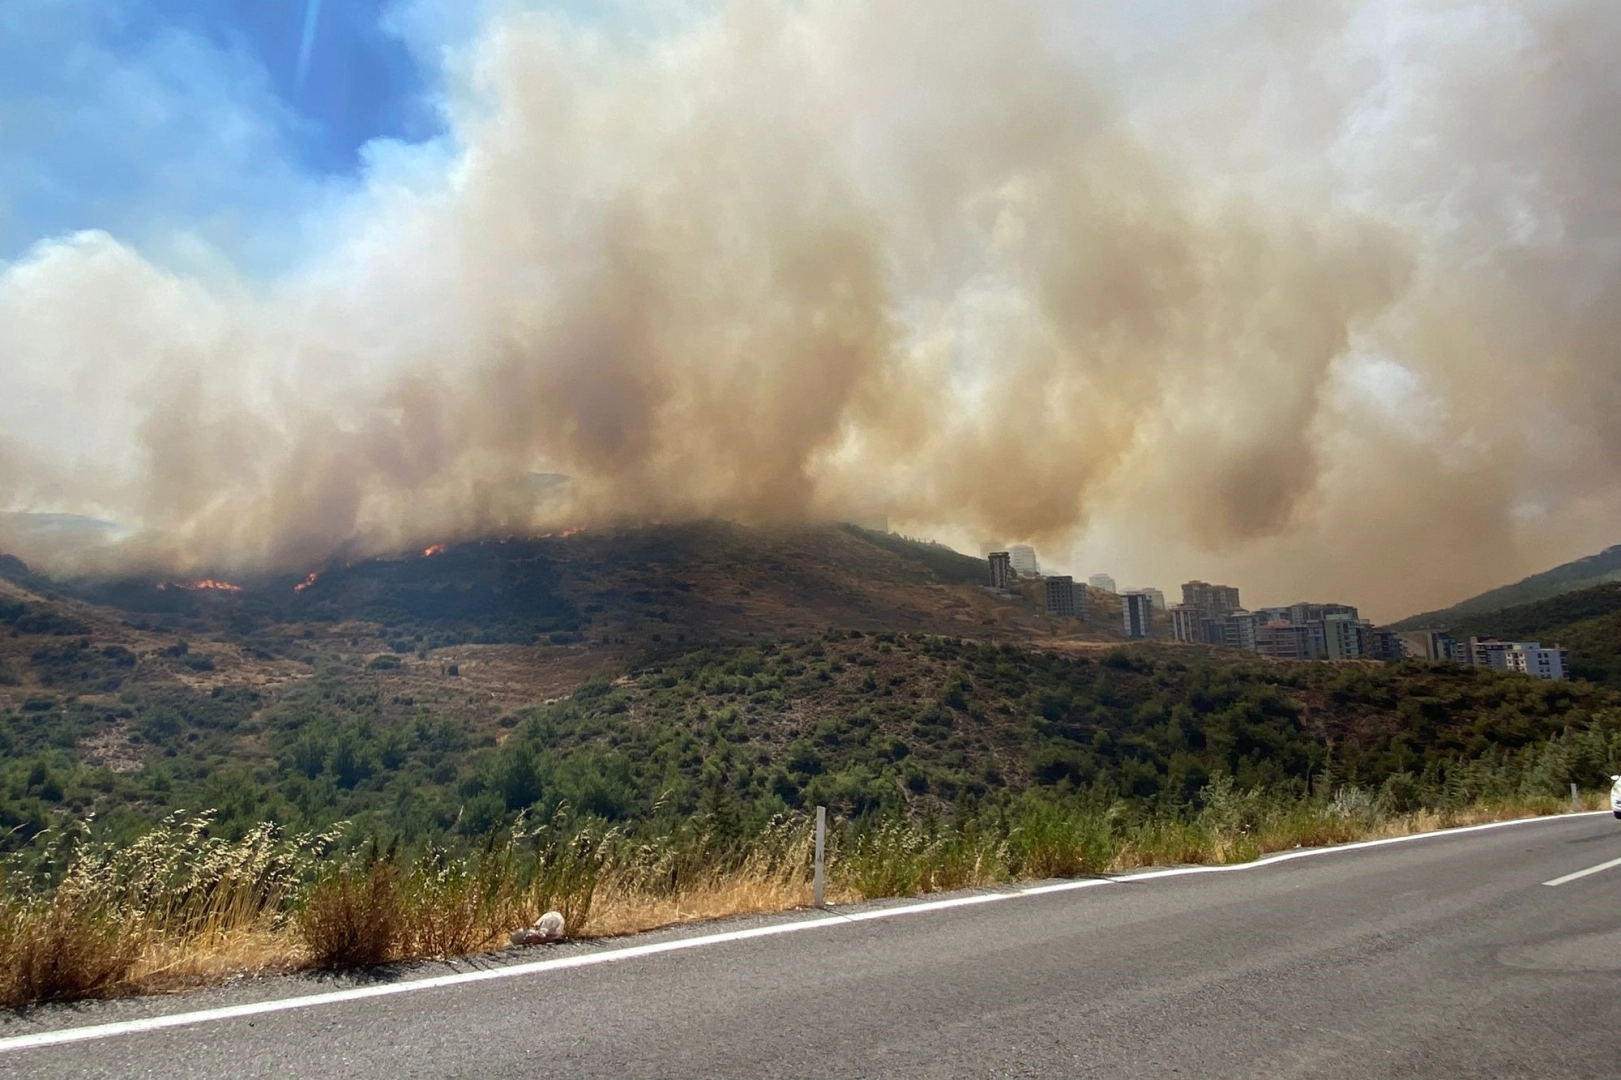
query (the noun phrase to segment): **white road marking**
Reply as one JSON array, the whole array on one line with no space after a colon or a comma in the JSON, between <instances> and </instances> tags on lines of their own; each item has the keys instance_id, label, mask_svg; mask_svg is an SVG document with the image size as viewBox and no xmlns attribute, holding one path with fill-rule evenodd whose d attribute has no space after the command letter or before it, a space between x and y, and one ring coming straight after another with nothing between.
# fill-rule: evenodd
<instances>
[{"instance_id":1,"label":"white road marking","mask_svg":"<svg viewBox=\"0 0 1621 1080\"><path fill-rule=\"evenodd\" d=\"M1621 865L1621 857L1601 864L1571 873L1543 883L1546 886L1556 887Z\"/></svg>"},{"instance_id":2,"label":"white road marking","mask_svg":"<svg viewBox=\"0 0 1621 1080\"><path fill-rule=\"evenodd\" d=\"M1029 897L1114 885L1204 874L1251 871L1302 858L1330 855L1434 838L1455 836L1538 822L1557 822L1598 815L1588 813L1523 819L1325 847L1296 849L1247 863L1176 868L1064 882L809 919L474 971L111 1023L54 1030L0 1039L0 1054L369 999L590 966L715 945ZM1592 873L1621 863L1617 861L1573 875ZM1559 884L1568 878L1546 883Z\"/></svg>"}]
</instances>

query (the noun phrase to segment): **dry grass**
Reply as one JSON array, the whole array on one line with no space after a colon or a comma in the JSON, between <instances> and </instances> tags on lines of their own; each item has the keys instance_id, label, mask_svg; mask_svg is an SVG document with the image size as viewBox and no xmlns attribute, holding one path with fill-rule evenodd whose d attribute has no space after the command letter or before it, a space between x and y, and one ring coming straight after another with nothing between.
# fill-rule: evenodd
<instances>
[{"instance_id":1,"label":"dry grass","mask_svg":"<svg viewBox=\"0 0 1621 1080\"><path fill-rule=\"evenodd\" d=\"M62 1001L109 995L127 987L143 948L143 935L113 921L95 902L77 889L57 891L51 898L35 902L8 902L0 912L0 1004L12 1006L35 1002Z\"/></svg>"},{"instance_id":2,"label":"dry grass","mask_svg":"<svg viewBox=\"0 0 1621 1080\"><path fill-rule=\"evenodd\" d=\"M724 881L709 882L684 890L678 895L658 896L606 887L597 898L590 918L575 936L590 937L611 937L632 934L658 928L731 916L781 912L809 906L813 899L810 885L741 875ZM855 895L846 892L838 899L853 900Z\"/></svg>"},{"instance_id":3,"label":"dry grass","mask_svg":"<svg viewBox=\"0 0 1621 1080\"><path fill-rule=\"evenodd\" d=\"M284 928L278 929L268 923L259 927L245 927L203 938L161 938L150 940L129 974L127 988L138 993L162 993L177 992L214 984L233 977L285 974L309 967L309 958Z\"/></svg>"},{"instance_id":4,"label":"dry grass","mask_svg":"<svg viewBox=\"0 0 1621 1080\"><path fill-rule=\"evenodd\" d=\"M136 844L113 850L65 837L58 855L68 866L55 888L32 894L13 873L0 897L0 1006L183 989L231 976L460 956L506 947L508 934L550 909L563 912L569 937L612 937L695 921L802 908L811 903L811 834L807 818L785 818L746 842L723 843L701 829L637 843L612 830L517 829L464 858L431 851L412 864L375 850L333 863L324 858L332 835L284 838L267 826L233 844L206 837L207 819L174 820ZM1130 821L1113 809L1098 811L1031 802L997 824L930 825L902 821L830 832L828 898L836 904L1025 880L1169 865L1234 863L1283 850L1403 835L1569 811L1569 802L1551 798L1506 799L1393 816L1353 789L1325 802L1279 803L1217 785L1198 816ZM1608 805L1595 793L1584 808Z\"/></svg>"},{"instance_id":5,"label":"dry grass","mask_svg":"<svg viewBox=\"0 0 1621 1080\"><path fill-rule=\"evenodd\" d=\"M104 996L142 987L191 982L228 971L261 970L278 965L285 951L269 944L284 939L290 909L334 837L330 834L284 837L276 827L262 824L235 843L208 835L209 817L172 818L132 844L117 846L90 841L88 824L50 837L33 850L34 861L12 860L0 882L0 1006Z\"/></svg>"}]
</instances>

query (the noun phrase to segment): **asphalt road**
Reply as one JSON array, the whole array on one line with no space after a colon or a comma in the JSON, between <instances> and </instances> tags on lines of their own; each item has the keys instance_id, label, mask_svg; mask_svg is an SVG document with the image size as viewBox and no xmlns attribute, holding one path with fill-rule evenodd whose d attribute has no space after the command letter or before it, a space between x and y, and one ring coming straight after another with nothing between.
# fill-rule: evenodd
<instances>
[{"instance_id":1,"label":"asphalt road","mask_svg":"<svg viewBox=\"0 0 1621 1080\"><path fill-rule=\"evenodd\" d=\"M823 916L744 922L610 944L580 944L522 956L599 959L630 944L683 947L627 958L48 1046L16 1047L19 1036L323 992L355 984L294 979L262 981L175 998L42 1010L0 1021L0 1076L603 1077L1271 1077L1596 1077L1621 1075L1621 864L1552 887L1544 883L1621 857L1621 823L1606 816L1556 819L1394 845L1323 854L1237 872L1165 877L778 931L774 928ZM738 928L764 935L687 947L693 940Z\"/></svg>"}]
</instances>

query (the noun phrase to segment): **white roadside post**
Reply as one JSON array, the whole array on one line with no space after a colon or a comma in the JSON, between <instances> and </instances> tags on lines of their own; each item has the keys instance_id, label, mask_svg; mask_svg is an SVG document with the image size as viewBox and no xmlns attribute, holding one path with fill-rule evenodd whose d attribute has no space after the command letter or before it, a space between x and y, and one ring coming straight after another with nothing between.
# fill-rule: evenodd
<instances>
[{"instance_id":1,"label":"white roadside post","mask_svg":"<svg viewBox=\"0 0 1621 1080\"><path fill-rule=\"evenodd\" d=\"M814 861L814 906L819 909L824 908L824 861L826 818L826 806L818 806L816 812L815 850Z\"/></svg>"},{"instance_id":2,"label":"white roadside post","mask_svg":"<svg viewBox=\"0 0 1621 1080\"><path fill-rule=\"evenodd\" d=\"M1580 812L1580 802L1578 786L1574 781L1570 786L1571 790L1572 813L1576 813Z\"/></svg>"}]
</instances>

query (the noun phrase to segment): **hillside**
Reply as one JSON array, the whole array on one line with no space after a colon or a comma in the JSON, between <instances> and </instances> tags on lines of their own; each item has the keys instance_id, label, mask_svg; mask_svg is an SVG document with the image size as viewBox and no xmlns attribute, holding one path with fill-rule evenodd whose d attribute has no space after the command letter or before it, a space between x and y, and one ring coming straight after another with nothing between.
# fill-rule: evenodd
<instances>
[{"instance_id":1,"label":"hillside","mask_svg":"<svg viewBox=\"0 0 1621 1080\"><path fill-rule=\"evenodd\" d=\"M1084 641L1118 638L1113 619L1096 628L1039 617L1028 603L998 599L972 583L979 563L939 546L836 526L756 529L715 522L534 539L476 542L255 580L174 582L159 578L58 582L46 580L16 560L0 555L0 600L11 605L9 638L0 639L0 708L44 689L109 693L125 685L173 683L212 689L262 689L335 662L394 665L436 685L449 664L461 668L459 688L509 703L579 685L590 671L646 648L815 633L830 627ZM412 688L432 700L430 684Z\"/></svg>"},{"instance_id":2,"label":"hillside","mask_svg":"<svg viewBox=\"0 0 1621 1080\"><path fill-rule=\"evenodd\" d=\"M1400 772L1439 778L1460 763L1523 749L1620 702L1606 691L1447 668L1275 664L1169 644L1119 648L1112 614L1097 628L1055 622L972 584L979 563L943 548L841 526L753 529L711 522L555 538L481 542L251 582L49 582L13 561L0 566L0 823L17 844L54 820L94 813L105 830L133 834L173 810L218 809L222 828L238 832L263 819L312 828L351 819L361 831L395 831L414 841L472 838L519 813L569 812L630 824L661 815L719 812L758 825L775 813L821 801L843 813L916 813L1043 790L1181 806L1219 774L1246 785L1302 792L1328 775L1379 786Z\"/></svg>"},{"instance_id":3,"label":"hillside","mask_svg":"<svg viewBox=\"0 0 1621 1080\"><path fill-rule=\"evenodd\" d=\"M534 539L479 542L256 580L175 582L153 579L49 581L12 557L0 555L0 818L0 829L34 830L63 811L147 821L163 807L234 806L247 815L281 745L268 724L287 716L296 730L342 717L384 737L379 761L393 761L392 740L409 731L455 756L495 743L513 711L566 697L595 677L616 677L648 655L719 643L812 636L829 630L895 630L1083 644L1118 636L1111 621L1099 634L1037 616L1028 604L998 599L969 581L979 562L934 545L834 526L758 529L715 522ZM259 806L278 820L320 820L326 812L306 802Z\"/></svg>"},{"instance_id":4,"label":"hillside","mask_svg":"<svg viewBox=\"0 0 1621 1080\"><path fill-rule=\"evenodd\" d=\"M246 632L284 624L368 622L391 641L530 645L557 633L601 637L673 635L705 640L837 626L963 633L989 627L1003 632L1049 635L1065 627L1034 618L1027 605L1009 605L985 594L983 564L944 547L843 526L750 528L723 522L579 533L570 536L436 545L426 552L313 568L306 573L224 582L173 583L148 577L93 582L49 583L48 592L143 617L140 621L174 630ZM40 590L41 580L12 569L12 581Z\"/></svg>"},{"instance_id":5,"label":"hillside","mask_svg":"<svg viewBox=\"0 0 1621 1080\"><path fill-rule=\"evenodd\" d=\"M599 669L622 669L627 657L652 648L814 634L830 627L1081 641L1118 638L1113 619L1098 629L1039 617L1030 604L996 598L970 582L979 563L939 546L836 526L757 529L715 522L533 539L477 542L254 580L177 583L157 578L50 582L11 557L0 556L0 602L9 633L0 638L0 709L47 697L111 695L131 688L269 693L338 665L402 671L411 683L407 696L431 704L447 693L491 702L495 709L566 693Z\"/></svg>"},{"instance_id":6,"label":"hillside","mask_svg":"<svg viewBox=\"0 0 1621 1080\"><path fill-rule=\"evenodd\" d=\"M1547 644L1563 644L1568 650L1573 676L1621 690L1621 582L1616 582L1490 613L1462 618L1454 626L1455 634L1487 636L1510 640L1537 640Z\"/></svg>"},{"instance_id":7,"label":"hillside","mask_svg":"<svg viewBox=\"0 0 1621 1080\"><path fill-rule=\"evenodd\" d=\"M920 634L839 630L748 644L651 644L639 650L475 645L421 657L341 649L334 637L301 638L285 657L239 660L228 643L167 644L136 631L100 645L109 628L88 623L37 634L22 615L17 639L34 645L27 694L0 715L0 825L17 845L48 823L94 812L106 833L133 835L174 810L215 809L228 836L266 819L301 828L351 820L357 835L394 834L413 844L469 842L523 812L545 821L561 811L635 828L703 815L744 833L783 811L823 803L846 815L941 812L1036 791L1170 807L1188 804L1217 775L1280 794L1349 781L1384 789L1397 778L1439 794L1443 783L1514 784L1471 769L1519 753L1621 701L1621 696L1581 684L1551 684L1473 669L1275 664L1168 646L1037 648ZM570 660L536 665L550 651Z\"/></svg>"},{"instance_id":8,"label":"hillside","mask_svg":"<svg viewBox=\"0 0 1621 1080\"><path fill-rule=\"evenodd\" d=\"M1275 664L1162 647L1114 648L1078 655L933 636L846 631L756 645L709 646L632 659L620 675L611 666L551 699L514 692L504 701L471 690L496 680L442 677L442 687L412 668L327 659L306 677L251 690L168 679L126 683L119 695L35 696L0 720L0 823L18 842L62 815L95 812L105 829L135 832L174 809L216 809L228 834L266 819L301 828L352 820L359 834L398 834L412 843L470 841L524 812L545 821L561 810L629 827L715 814L743 833L781 812L822 802L841 814L938 812L1033 791L1174 807L1190 803L1219 774L1276 793L1302 793L1345 781L1386 789L1400 773L1407 785L1518 783L1469 770L1523 753L1601 710L1621 706L1621 695L1582 684L1554 684L1460 667ZM190 654L163 660L184 670Z\"/></svg>"},{"instance_id":9,"label":"hillside","mask_svg":"<svg viewBox=\"0 0 1621 1080\"><path fill-rule=\"evenodd\" d=\"M1450 626L1466 619L1579 591L1610 582L1621 581L1621 544L1594 555L1583 558L1528 577L1516 583L1490 590L1445 609L1415 615L1395 625L1400 629L1415 629L1436 626Z\"/></svg>"}]
</instances>

